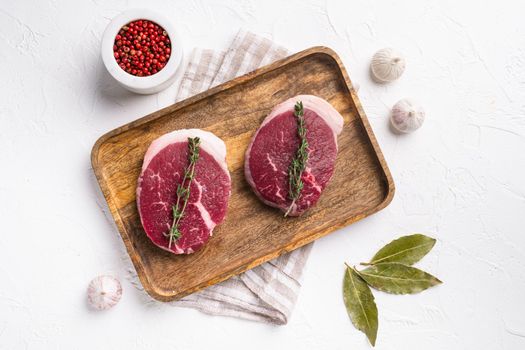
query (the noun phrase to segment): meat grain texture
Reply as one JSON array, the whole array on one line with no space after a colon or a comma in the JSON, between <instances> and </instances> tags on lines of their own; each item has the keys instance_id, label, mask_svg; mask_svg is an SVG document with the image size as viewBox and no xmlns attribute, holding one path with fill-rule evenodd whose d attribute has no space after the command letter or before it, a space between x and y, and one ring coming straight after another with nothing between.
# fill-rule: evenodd
<instances>
[{"instance_id":1,"label":"meat grain texture","mask_svg":"<svg viewBox=\"0 0 525 350\"><path fill-rule=\"evenodd\" d=\"M142 170L138 180L137 193L137 204L142 225L147 235L154 244L161 248L176 254L190 254L201 248L209 239L215 226L224 220L231 191L231 181L226 162L226 148L224 142L212 133L197 129L184 129L165 134L152 142L145 155ZM190 185L190 196L183 216L179 224L179 229L183 235L169 248L169 238L165 236L169 232L173 219L172 208L177 199L177 186L182 182L185 168L188 164L188 137L199 137L201 141L199 157L195 167L195 176Z\"/></svg>"},{"instance_id":2,"label":"meat grain texture","mask_svg":"<svg viewBox=\"0 0 525 350\"><path fill-rule=\"evenodd\" d=\"M288 215L293 216L298 216L317 203L333 174L338 150L337 137L341 132L343 127L343 118L328 102L321 98L311 95L298 95L283 102L275 107L265 119L253 137L245 156L245 177L257 196L266 204L286 212L292 203L288 195L289 191L289 184L288 169L299 145L300 140L297 134L297 119L294 114L294 106L299 100L303 103L306 128L306 138L308 142L308 160L301 178L304 184L299 198L293 205Z\"/></svg>"}]
</instances>

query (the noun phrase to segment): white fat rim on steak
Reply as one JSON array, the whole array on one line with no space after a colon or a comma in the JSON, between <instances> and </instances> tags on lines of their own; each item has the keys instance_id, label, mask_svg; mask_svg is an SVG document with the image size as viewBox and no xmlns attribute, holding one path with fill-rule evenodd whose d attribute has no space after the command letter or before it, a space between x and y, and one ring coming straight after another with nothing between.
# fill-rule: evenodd
<instances>
[{"instance_id":1,"label":"white fat rim on steak","mask_svg":"<svg viewBox=\"0 0 525 350\"><path fill-rule=\"evenodd\" d=\"M274 107L273 109L260 126L261 129L266 124L279 115L287 111L294 110L294 106L298 101L302 101L304 109L308 109L319 115L329 126L333 130L335 138L341 133L344 121L342 116L340 114L332 105L322 98L312 95L298 95L291 98Z\"/></svg>"},{"instance_id":2,"label":"white fat rim on steak","mask_svg":"<svg viewBox=\"0 0 525 350\"><path fill-rule=\"evenodd\" d=\"M201 141L200 147L214 158L228 175L230 177L226 162L226 144L218 137L210 132L199 129L181 129L162 135L151 143L144 157L144 160L142 168L142 172L147 168L151 160L164 148L171 144L181 142L187 142L189 137L199 137Z\"/></svg>"}]
</instances>

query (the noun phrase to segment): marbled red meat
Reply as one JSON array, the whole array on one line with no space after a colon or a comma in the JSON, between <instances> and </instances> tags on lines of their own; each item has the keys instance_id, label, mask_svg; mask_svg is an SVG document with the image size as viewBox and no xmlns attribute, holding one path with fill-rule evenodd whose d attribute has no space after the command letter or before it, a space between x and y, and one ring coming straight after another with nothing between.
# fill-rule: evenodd
<instances>
[{"instance_id":1,"label":"marbled red meat","mask_svg":"<svg viewBox=\"0 0 525 350\"><path fill-rule=\"evenodd\" d=\"M226 149L223 141L211 133L196 129L174 131L164 135L152 142L145 155L141 174L138 180L137 195L137 204L142 224L146 234L155 245L176 254L189 254L201 248L209 239L215 226L224 220L231 191L231 182L225 159ZM177 199L177 186L181 183L185 168L188 164L188 137L199 137L201 141L199 156L195 169L196 177L191 181L190 196L184 214L179 224L179 229L183 235L169 247L169 238L165 236L169 232L173 219L172 208Z\"/></svg>"},{"instance_id":2,"label":"marbled red meat","mask_svg":"<svg viewBox=\"0 0 525 350\"><path fill-rule=\"evenodd\" d=\"M333 175L338 148L337 141L337 135L341 132L343 125L343 118L328 102L318 97L310 95L299 95L284 102L275 107L265 119L260 127L253 137L245 157L245 177L258 197L266 204L286 212L292 203L288 195L289 189L288 169L299 145L300 140L297 134L297 120L294 114L294 106L297 101L302 101L304 108L304 115L306 126L306 138L308 142L308 162L301 178L304 184L299 198L292 207L288 215L299 216L309 208L316 204L322 192Z\"/></svg>"}]
</instances>

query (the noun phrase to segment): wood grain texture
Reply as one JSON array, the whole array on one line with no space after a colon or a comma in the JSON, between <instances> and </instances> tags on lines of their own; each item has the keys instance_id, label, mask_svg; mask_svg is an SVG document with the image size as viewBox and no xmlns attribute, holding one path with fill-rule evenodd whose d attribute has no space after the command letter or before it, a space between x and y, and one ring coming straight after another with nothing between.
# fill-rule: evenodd
<instances>
[{"instance_id":1,"label":"wood grain texture","mask_svg":"<svg viewBox=\"0 0 525 350\"><path fill-rule=\"evenodd\" d=\"M92 151L92 165L103 193L144 288L154 298L163 301L174 300L221 281L306 244L335 230L350 224L380 210L390 203L394 194L394 182L344 67L335 52L325 47L313 47L151 114L105 134L95 144ZM156 138L168 132L185 128L200 128L214 133L226 143L228 165L232 179L232 193L225 221L214 230L214 234L204 248L192 255L173 255L153 245L143 231L136 205L135 191L144 155L149 144ZM344 128L338 139L339 149L334 175L316 206L299 218L285 218L279 210L266 206L258 200L245 180L243 170L244 154L252 136L262 121L275 105L298 94L310 94L325 98L344 116Z\"/></svg>"}]
</instances>

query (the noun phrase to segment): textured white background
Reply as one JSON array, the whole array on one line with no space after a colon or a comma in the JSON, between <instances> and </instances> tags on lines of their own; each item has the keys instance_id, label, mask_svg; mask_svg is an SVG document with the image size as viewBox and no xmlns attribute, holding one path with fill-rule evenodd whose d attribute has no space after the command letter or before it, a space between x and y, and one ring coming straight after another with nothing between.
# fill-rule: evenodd
<instances>
[{"instance_id":1,"label":"textured white background","mask_svg":"<svg viewBox=\"0 0 525 350\"><path fill-rule=\"evenodd\" d=\"M82 1L0 1L0 184L0 349L160 349L242 348L369 349L365 336L352 327L342 303L341 284L344 260L354 264L369 258L379 247L399 235L422 231L439 239L435 248L419 265L441 278L445 284L415 296L394 296L376 292L380 326L377 349L525 349L525 26L523 1L289 1ZM105 72L99 53L100 38L109 19L126 9L145 5L169 15L181 33L187 54L193 46L224 48L240 26L269 37L294 51L320 44L330 46L340 54L354 82L361 86L359 94L398 187L393 202L384 211L318 241L309 261L295 313L287 326L277 327L234 319L207 316L192 310L144 304L140 295L126 279L125 265L119 256L123 245L112 223L107 219L90 166L90 150L96 139L107 131L172 103L177 84L157 95L137 96L120 89ZM108 313L94 313L85 306L85 288L91 277L110 272L123 280L124 294L120 304ZM406 73L398 82L384 87L372 83L368 75L369 60L375 50L389 45L405 52L408 62ZM387 120L390 106L402 97L415 97L427 110L427 122L417 133L398 137L389 131Z\"/></svg>"}]
</instances>

